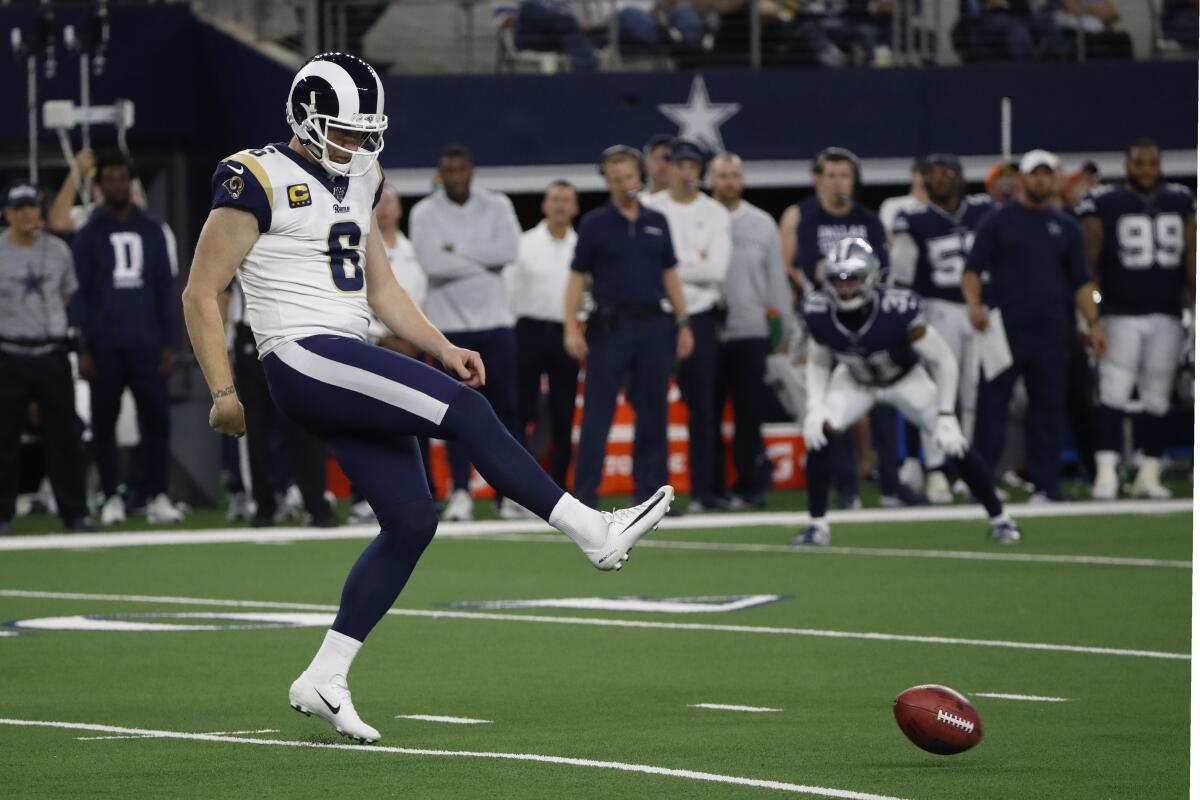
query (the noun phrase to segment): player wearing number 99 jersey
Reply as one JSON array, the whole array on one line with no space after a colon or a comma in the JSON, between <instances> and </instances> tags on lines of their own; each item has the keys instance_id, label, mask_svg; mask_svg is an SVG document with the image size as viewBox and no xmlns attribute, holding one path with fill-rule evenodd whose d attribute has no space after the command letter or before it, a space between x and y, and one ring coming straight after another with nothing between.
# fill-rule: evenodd
<instances>
[{"instance_id":1,"label":"player wearing number 99 jersey","mask_svg":"<svg viewBox=\"0 0 1200 800\"><path fill-rule=\"evenodd\" d=\"M309 60L294 77L285 112L294 134L289 142L235 154L221 163L214 177L214 205L200 235L183 300L188 332L214 400L209 422L220 434L241 435L245 430L244 412L232 382L217 297L240 270L247 302L246 319L253 329L273 402L290 420L327 442L345 473L366 498L382 528L347 575L337 616L311 663L289 688L289 705L300 712L326 720L340 733L362 743L377 741L381 733L359 718L347 686L349 669L365 638L395 601L435 532L438 519L415 436L458 440L487 482L573 539L597 569L619 570L633 545L669 511L674 489L664 485L644 504L606 514L589 508L559 488L504 427L477 388L486 376L479 354L453 345L429 322L394 278L373 214L383 180L376 162L387 126L382 85L374 70L361 59L344 53L323 53ZM446 372L365 341L372 311L389 330L440 361Z\"/></svg>"},{"instance_id":2,"label":"player wearing number 99 jersey","mask_svg":"<svg viewBox=\"0 0 1200 800\"><path fill-rule=\"evenodd\" d=\"M1101 290L1101 321L1109 342L1108 351L1100 358L1097 467L1093 496L1104 500L1116 497L1118 486L1117 468L1122 416L1129 411L1135 385L1141 402L1141 412L1134 417L1135 442L1143 454L1132 488L1134 496L1162 498L1171 496L1159 479L1160 459L1167 442L1166 416L1184 332L1180 318L1185 302L1195 300L1195 198L1185 186L1162 182L1160 149L1150 140L1137 140L1126 151L1127 184L1097 188L1084 197L1075 210L1082 221L1086 257Z\"/></svg>"},{"instance_id":3,"label":"player wearing number 99 jersey","mask_svg":"<svg viewBox=\"0 0 1200 800\"><path fill-rule=\"evenodd\" d=\"M844 431L878 404L891 405L921 430L932 445L926 456L936 468L955 469L989 513L991 534L999 541L1009 543L1020 540L1019 530L1004 512L991 479L980 457L970 450L953 411L958 369L953 355L937 331L926 324L920 297L911 290L879 287L880 264L869 244L858 237L838 241L826 254L823 290L806 295L803 312L810 339L806 372L808 403L803 427L807 449L806 472L811 523L792 542L799 545L821 545L829 543L829 529L825 518L830 466L827 437Z\"/></svg>"}]
</instances>

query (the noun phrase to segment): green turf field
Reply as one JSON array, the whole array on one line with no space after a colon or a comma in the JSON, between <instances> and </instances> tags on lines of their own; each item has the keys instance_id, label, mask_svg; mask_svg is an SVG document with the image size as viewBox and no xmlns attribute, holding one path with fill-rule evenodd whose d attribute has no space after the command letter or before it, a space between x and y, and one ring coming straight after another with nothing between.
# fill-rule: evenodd
<instances>
[{"instance_id":1,"label":"green turf field","mask_svg":"<svg viewBox=\"0 0 1200 800\"><path fill-rule=\"evenodd\" d=\"M146 615L305 612L312 627L138 632L25 631L0 642L0 798L738 798L792 796L924 798L1185 798L1188 787L1191 514L1180 513L1025 519L1026 542L1010 549L990 544L979 521L834 524L834 548L814 553L754 545L786 545L791 528L739 525L661 530L637 549L621 574L596 573L574 546L547 533L437 539L396 607L373 634L350 675L356 705L383 736L378 748L286 746L341 743L324 724L287 708L287 687L311 656L362 540L207 544L0 552L0 622L85 614L161 624L232 625L231 620ZM979 748L955 757L929 756L905 740L892 719L891 698L910 685L941 682L973 696L986 730ZM455 603L578 598L706 598L782 594L780 600L742 610L702 613L564 608L465 609ZM472 725L397 718L404 715L453 716L491 721ZM694 708L702 702L779 709L762 713ZM978 692L1068 699L1062 702L986 698ZM13 597L13 590L109 597ZM97 730L45 727L50 721L103 726ZM561 757L566 763L516 759L506 754ZM1044 556L1112 557L1106 563ZM131 738L125 728L160 732ZM180 737L219 732L214 741Z\"/></svg>"}]
</instances>

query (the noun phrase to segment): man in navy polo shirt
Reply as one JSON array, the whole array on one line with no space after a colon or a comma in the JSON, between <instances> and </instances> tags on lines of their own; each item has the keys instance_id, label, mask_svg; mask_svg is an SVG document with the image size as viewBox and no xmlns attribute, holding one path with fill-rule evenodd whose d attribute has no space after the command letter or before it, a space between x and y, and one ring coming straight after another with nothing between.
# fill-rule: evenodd
<instances>
[{"instance_id":1,"label":"man in navy polo shirt","mask_svg":"<svg viewBox=\"0 0 1200 800\"><path fill-rule=\"evenodd\" d=\"M1068 343L1073 331L1073 308L1078 308L1087 322L1090 345L1096 357L1103 355L1107 345L1093 297L1096 286L1089 278L1085 263L1080 225L1073 217L1051 206L1059 163L1057 157L1041 149L1027 152L1020 161L1021 190L1015 200L982 219L963 276L962 287L971 325L982 332L990 326L989 307L999 310L1012 356L1012 366L980 384L973 444L989 468L995 470L1004 447L1009 403L1017 376L1023 377L1029 398L1027 432L1027 470L1039 501L1059 499L1059 460L1065 413ZM982 274L990 275L988 306L983 304Z\"/></svg>"},{"instance_id":2,"label":"man in navy polo shirt","mask_svg":"<svg viewBox=\"0 0 1200 800\"><path fill-rule=\"evenodd\" d=\"M603 152L600 168L610 191L610 201L582 217L564 304L564 345L570 356L587 360L583 415L573 491L582 502L595 506L603 471L606 444L618 393L627 374L629 399L636 411L633 473L638 498L650 497L667 479L667 385L675 359L686 359L692 353L693 341L668 224L664 214L642 207L637 198L643 182L639 151L619 144ZM586 274L591 276L591 291L597 307L588 318L586 337L578 318ZM664 310L667 300L674 315Z\"/></svg>"}]
</instances>

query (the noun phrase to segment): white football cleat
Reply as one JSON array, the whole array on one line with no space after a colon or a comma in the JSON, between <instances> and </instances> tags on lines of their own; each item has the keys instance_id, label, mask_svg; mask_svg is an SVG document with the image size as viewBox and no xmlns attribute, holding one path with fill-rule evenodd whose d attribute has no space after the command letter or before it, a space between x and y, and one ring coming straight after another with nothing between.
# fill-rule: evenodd
<instances>
[{"instance_id":1,"label":"white football cleat","mask_svg":"<svg viewBox=\"0 0 1200 800\"><path fill-rule=\"evenodd\" d=\"M919 460L912 457L907 457L904 460L898 472L899 481L915 493L921 493L925 479L924 471Z\"/></svg>"},{"instance_id":2,"label":"white football cleat","mask_svg":"<svg viewBox=\"0 0 1200 800\"><path fill-rule=\"evenodd\" d=\"M1140 462L1139 469L1131 488L1131 493L1135 498L1150 499L1170 499L1173 495L1168 488L1162 485L1160 476L1161 462L1158 458L1143 457Z\"/></svg>"},{"instance_id":3,"label":"white football cleat","mask_svg":"<svg viewBox=\"0 0 1200 800\"><path fill-rule=\"evenodd\" d=\"M123 524L126 520L126 510L123 498L118 494L114 494L107 498L102 508L100 517L102 525L106 525Z\"/></svg>"},{"instance_id":4,"label":"white football cleat","mask_svg":"<svg viewBox=\"0 0 1200 800\"><path fill-rule=\"evenodd\" d=\"M151 524L179 523L184 519L184 515L165 493L159 493L146 507L147 521Z\"/></svg>"},{"instance_id":5,"label":"white football cleat","mask_svg":"<svg viewBox=\"0 0 1200 800\"><path fill-rule=\"evenodd\" d=\"M468 490L456 489L451 494L441 517L442 521L473 521L474 503Z\"/></svg>"},{"instance_id":6,"label":"white football cleat","mask_svg":"<svg viewBox=\"0 0 1200 800\"><path fill-rule=\"evenodd\" d=\"M633 546L647 533L655 528L670 508L674 498L674 490L670 485L664 485L648 500L635 506L610 512L600 512L608 525L607 535L602 545L596 548L582 550L595 567L601 570L620 570Z\"/></svg>"},{"instance_id":7,"label":"white football cleat","mask_svg":"<svg viewBox=\"0 0 1200 800\"><path fill-rule=\"evenodd\" d=\"M380 740L380 735L378 731L361 720L351 700L351 695L344 675L333 675L328 682L318 683L311 678L306 670L293 683L289 691L289 704L295 710L308 716L316 716L326 721L340 734L357 742L369 744Z\"/></svg>"},{"instance_id":8,"label":"white football cleat","mask_svg":"<svg viewBox=\"0 0 1200 800\"><path fill-rule=\"evenodd\" d=\"M1118 492L1118 478L1114 470L1098 470L1096 477L1091 490L1091 495L1093 499L1100 500L1112 500L1116 499Z\"/></svg>"},{"instance_id":9,"label":"white football cleat","mask_svg":"<svg viewBox=\"0 0 1200 800\"><path fill-rule=\"evenodd\" d=\"M945 505L954 503L954 497L946 475L940 470L932 470L926 478L925 494L931 504L938 505Z\"/></svg>"}]
</instances>

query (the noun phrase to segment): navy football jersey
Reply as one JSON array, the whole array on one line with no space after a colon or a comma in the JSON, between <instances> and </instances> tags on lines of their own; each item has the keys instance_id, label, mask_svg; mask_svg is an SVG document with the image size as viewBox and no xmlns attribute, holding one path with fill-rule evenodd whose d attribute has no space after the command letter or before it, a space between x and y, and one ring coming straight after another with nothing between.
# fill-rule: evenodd
<instances>
[{"instance_id":1,"label":"navy football jersey","mask_svg":"<svg viewBox=\"0 0 1200 800\"><path fill-rule=\"evenodd\" d=\"M1156 313L1180 316L1184 291L1183 257L1185 224L1195 215L1196 203L1191 191L1180 184L1162 184L1151 196L1143 195L1125 186L1100 186L1087 194L1075 209L1079 217L1097 216L1103 225L1103 240L1099 263L1099 284L1102 296L1102 312L1106 314L1133 315Z\"/></svg>"},{"instance_id":2,"label":"navy football jersey","mask_svg":"<svg viewBox=\"0 0 1200 800\"><path fill-rule=\"evenodd\" d=\"M930 202L919 209L899 212L892 231L897 238L903 235L909 235L916 246L917 256L915 274L911 276L911 288L923 297L964 303L961 287L965 263L974 243L975 233L980 221L994 209L994 203L986 194L964 197L955 213L950 214ZM908 283L907 275L901 282Z\"/></svg>"},{"instance_id":3,"label":"navy football jersey","mask_svg":"<svg viewBox=\"0 0 1200 800\"><path fill-rule=\"evenodd\" d=\"M863 325L857 330L849 330L838 317L836 306L824 292L811 292L804 298L803 315L812 339L833 351L838 361L846 365L854 379L865 386L889 386L909 372L919 359L909 339L910 330L926 324L920 296L911 290L898 288L875 288L872 306Z\"/></svg>"},{"instance_id":4,"label":"navy football jersey","mask_svg":"<svg viewBox=\"0 0 1200 800\"><path fill-rule=\"evenodd\" d=\"M800 204L800 219L797 229L797 244L795 265L815 284L816 265L837 242L848 237L857 237L866 240L871 246L880 260L881 267L886 270L888 263L887 241L882 224L877 214L856 202L846 215L837 216L825 211L816 197L812 197Z\"/></svg>"}]
</instances>

